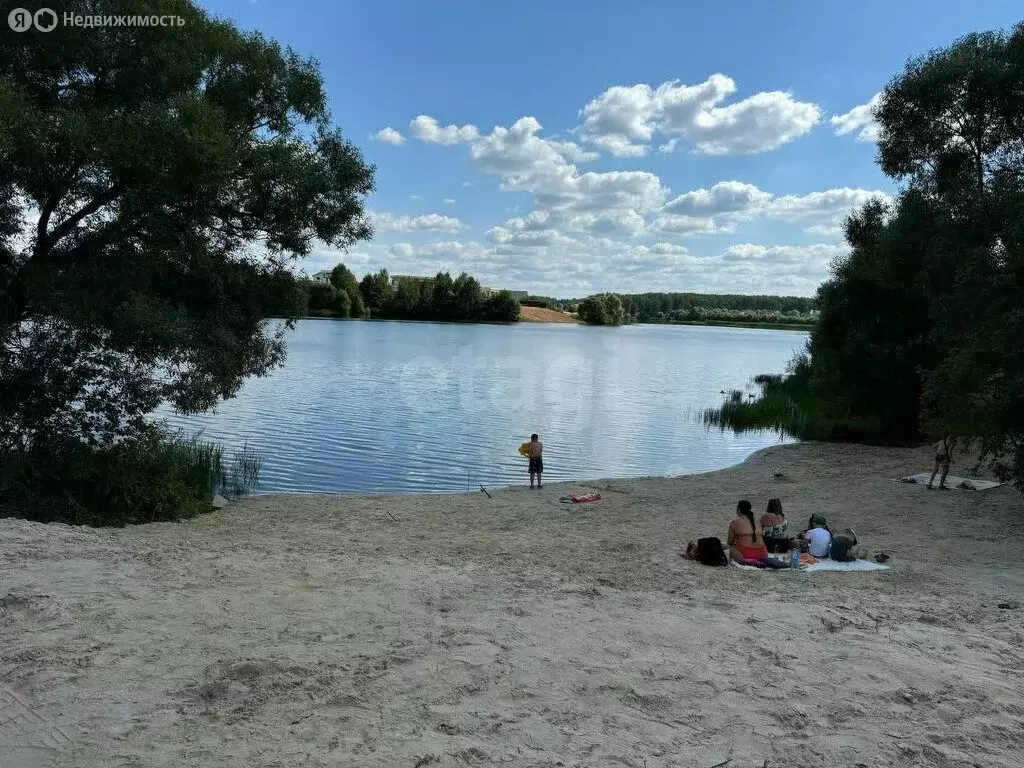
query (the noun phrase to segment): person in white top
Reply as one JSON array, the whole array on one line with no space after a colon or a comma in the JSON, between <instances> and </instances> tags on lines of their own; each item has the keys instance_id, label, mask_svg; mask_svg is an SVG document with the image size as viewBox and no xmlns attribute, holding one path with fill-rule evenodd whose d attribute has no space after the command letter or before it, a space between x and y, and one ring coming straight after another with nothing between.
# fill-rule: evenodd
<instances>
[{"instance_id":1,"label":"person in white top","mask_svg":"<svg viewBox=\"0 0 1024 768\"><path fill-rule=\"evenodd\" d=\"M809 554L816 558L828 558L832 541L832 535L826 528L815 528L809 530L804 534L809 544L808 550Z\"/></svg>"},{"instance_id":2,"label":"person in white top","mask_svg":"<svg viewBox=\"0 0 1024 768\"><path fill-rule=\"evenodd\" d=\"M802 538L807 542L809 554L816 558L828 558L832 541L832 534L824 517L820 515L812 515L809 522L809 528L803 534Z\"/></svg>"}]
</instances>

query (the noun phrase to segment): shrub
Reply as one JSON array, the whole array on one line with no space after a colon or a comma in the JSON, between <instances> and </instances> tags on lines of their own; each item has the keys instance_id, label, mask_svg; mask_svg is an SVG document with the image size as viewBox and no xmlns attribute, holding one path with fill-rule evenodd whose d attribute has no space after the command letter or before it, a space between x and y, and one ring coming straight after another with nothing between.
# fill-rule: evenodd
<instances>
[{"instance_id":1,"label":"shrub","mask_svg":"<svg viewBox=\"0 0 1024 768\"><path fill-rule=\"evenodd\" d=\"M225 463L221 447L154 429L138 436L99 448L77 440L39 442L24 450L10 450L0 457L0 516L77 525L114 526L191 518L210 510L214 491L236 498L256 486L260 465L258 456L247 447L234 454L230 463Z\"/></svg>"}]
</instances>

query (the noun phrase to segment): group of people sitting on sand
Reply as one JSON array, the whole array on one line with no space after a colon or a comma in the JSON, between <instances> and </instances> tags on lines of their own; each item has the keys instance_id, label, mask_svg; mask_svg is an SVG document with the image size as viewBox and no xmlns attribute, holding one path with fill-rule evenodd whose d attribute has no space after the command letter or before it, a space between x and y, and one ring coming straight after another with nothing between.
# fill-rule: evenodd
<instances>
[{"instance_id":1,"label":"group of people sitting on sand","mask_svg":"<svg viewBox=\"0 0 1024 768\"><path fill-rule=\"evenodd\" d=\"M766 511L759 519L755 518L751 503L746 500L739 501L735 518L730 522L726 543L729 559L743 565L756 565L762 567L784 567L789 564L788 560L771 558L771 554L788 554L794 549L800 554L802 562L812 562L817 559L827 558L842 562L851 562L859 557L857 534L848 527L841 533L835 533L829 528L826 518L820 514L812 514L805 529L799 532L791 531L780 500L774 498L769 500ZM721 549L721 542L715 538L689 542L685 556L705 562L708 558L707 550ZM724 557L724 554L710 557Z\"/></svg>"}]
</instances>

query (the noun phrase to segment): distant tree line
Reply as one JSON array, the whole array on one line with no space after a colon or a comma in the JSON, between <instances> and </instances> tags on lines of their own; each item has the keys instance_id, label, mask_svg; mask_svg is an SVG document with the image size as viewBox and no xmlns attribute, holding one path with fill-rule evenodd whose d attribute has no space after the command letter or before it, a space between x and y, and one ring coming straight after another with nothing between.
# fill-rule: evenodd
<instances>
[{"instance_id":1,"label":"distant tree line","mask_svg":"<svg viewBox=\"0 0 1024 768\"><path fill-rule=\"evenodd\" d=\"M626 323L732 323L748 325L812 325L814 321L815 298L788 296L675 293L614 294L605 293L589 297L581 301L571 300L558 303L560 307L576 312L579 319L592 324L615 325Z\"/></svg>"},{"instance_id":2,"label":"distant tree line","mask_svg":"<svg viewBox=\"0 0 1024 768\"><path fill-rule=\"evenodd\" d=\"M394 284L386 269L365 275L359 282L345 265L339 264L332 271L329 283L305 280L300 283L305 292L308 314L327 317L426 320L458 322L516 322L520 315L520 304L508 290L488 295L476 279L464 273L453 279L449 272L440 272L433 278L403 277Z\"/></svg>"},{"instance_id":3,"label":"distant tree line","mask_svg":"<svg viewBox=\"0 0 1024 768\"><path fill-rule=\"evenodd\" d=\"M646 293L621 296L625 315L636 322L649 323L664 323L714 319L728 319L738 322L795 322L794 318L802 316L809 320L816 305L814 298L789 296L678 293ZM727 312L740 313L729 317Z\"/></svg>"}]
</instances>

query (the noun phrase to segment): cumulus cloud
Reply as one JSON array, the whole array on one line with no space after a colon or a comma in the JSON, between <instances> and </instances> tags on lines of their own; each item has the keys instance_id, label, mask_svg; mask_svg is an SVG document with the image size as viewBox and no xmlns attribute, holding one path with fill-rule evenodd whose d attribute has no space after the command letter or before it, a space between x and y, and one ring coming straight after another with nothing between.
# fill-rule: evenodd
<instances>
[{"instance_id":1,"label":"cumulus cloud","mask_svg":"<svg viewBox=\"0 0 1024 768\"><path fill-rule=\"evenodd\" d=\"M378 132L372 137L376 140L383 143L399 146L405 143L405 137L398 131L390 127L386 127Z\"/></svg>"},{"instance_id":2,"label":"cumulus cloud","mask_svg":"<svg viewBox=\"0 0 1024 768\"><path fill-rule=\"evenodd\" d=\"M444 145L451 145L469 142L477 138L479 133L475 125L470 124L459 126L453 124L442 127L434 118L424 115L419 115L410 122L410 131L413 136L423 142Z\"/></svg>"},{"instance_id":3,"label":"cumulus cloud","mask_svg":"<svg viewBox=\"0 0 1024 768\"><path fill-rule=\"evenodd\" d=\"M848 215L861 207L872 198L890 199L889 195L879 190L871 190L843 187L801 195L785 195L773 198L764 205L764 212L770 218L788 222L803 223L808 233L821 235L827 233L832 236L841 233L841 224Z\"/></svg>"},{"instance_id":4,"label":"cumulus cloud","mask_svg":"<svg viewBox=\"0 0 1024 768\"><path fill-rule=\"evenodd\" d=\"M713 218L671 214L658 215L650 224L650 229L653 233L680 235L694 235L722 233L732 231L731 225L725 224L718 225Z\"/></svg>"},{"instance_id":5,"label":"cumulus cloud","mask_svg":"<svg viewBox=\"0 0 1024 768\"><path fill-rule=\"evenodd\" d=\"M707 189L702 188L685 193L670 200L662 207L650 226L651 231L687 235L735 232L742 222L761 216L780 221L802 224L806 233L822 236L834 237L841 234L841 223L850 213L861 207L873 197L889 198L883 191L857 188L838 188L801 195L775 195L750 184L737 181L722 181Z\"/></svg>"},{"instance_id":6,"label":"cumulus cloud","mask_svg":"<svg viewBox=\"0 0 1024 768\"><path fill-rule=\"evenodd\" d=\"M737 181L725 181L714 184L710 189L697 189L679 196L668 202L663 209L666 213L681 214L689 216L713 216L727 213L744 211L764 205L771 199L772 195L759 189L754 185Z\"/></svg>"},{"instance_id":7,"label":"cumulus cloud","mask_svg":"<svg viewBox=\"0 0 1024 768\"><path fill-rule=\"evenodd\" d=\"M798 265L809 270L825 272L832 260L845 254L848 250L845 245L825 244L817 244L805 246L768 246L747 243L730 246L721 255L721 261L778 265Z\"/></svg>"},{"instance_id":8,"label":"cumulus cloud","mask_svg":"<svg viewBox=\"0 0 1024 768\"><path fill-rule=\"evenodd\" d=\"M444 198L442 203L449 204L455 204L456 200L453 198Z\"/></svg>"},{"instance_id":9,"label":"cumulus cloud","mask_svg":"<svg viewBox=\"0 0 1024 768\"><path fill-rule=\"evenodd\" d=\"M673 80L654 87L647 84L613 86L586 104L580 112L582 120L579 130L586 142L619 157L641 156L647 153L649 144L656 133L676 136L658 148L662 152L673 152L681 137L692 143L695 151L702 154L752 154L775 149L807 133L820 121L821 111L814 103L797 101L791 94L780 91L761 92L729 104L722 103L738 89L733 79L721 74L715 74L699 85L686 85Z\"/></svg>"},{"instance_id":10,"label":"cumulus cloud","mask_svg":"<svg viewBox=\"0 0 1024 768\"><path fill-rule=\"evenodd\" d=\"M631 209L626 210L595 213L588 212L572 218L568 224L570 229L600 234L634 236L642 234L646 227L646 222L643 216Z\"/></svg>"},{"instance_id":11,"label":"cumulus cloud","mask_svg":"<svg viewBox=\"0 0 1024 768\"><path fill-rule=\"evenodd\" d=\"M880 92L875 94L868 103L853 107L849 112L831 117L830 122L835 128L835 135L841 135L856 133L857 141L876 142L879 136L879 126L874 117L874 111L880 103L882 94Z\"/></svg>"},{"instance_id":12,"label":"cumulus cloud","mask_svg":"<svg viewBox=\"0 0 1024 768\"><path fill-rule=\"evenodd\" d=\"M433 213L413 217L386 213L372 213L371 218L374 228L379 232L435 231L457 232L466 227L458 218Z\"/></svg>"}]
</instances>

